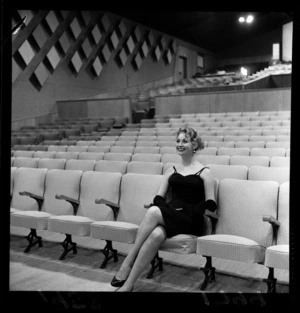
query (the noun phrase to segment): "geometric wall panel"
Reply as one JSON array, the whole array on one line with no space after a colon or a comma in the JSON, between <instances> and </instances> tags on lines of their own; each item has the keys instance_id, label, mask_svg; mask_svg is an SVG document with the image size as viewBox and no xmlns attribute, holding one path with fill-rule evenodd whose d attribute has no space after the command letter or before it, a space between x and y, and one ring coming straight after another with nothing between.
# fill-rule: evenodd
<instances>
[{"instance_id":1,"label":"geometric wall panel","mask_svg":"<svg viewBox=\"0 0 300 313\"><path fill-rule=\"evenodd\" d=\"M102 66L102 65L98 56L97 56L94 61L92 65L95 72L97 76L99 76L101 72L103 67Z\"/></svg>"},{"instance_id":2,"label":"geometric wall panel","mask_svg":"<svg viewBox=\"0 0 300 313\"><path fill-rule=\"evenodd\" d=\"M89 11L81 11L81 14L85 23L86 27L91 19L91 16Z\"/></svg>"},{"instance_id":3,"label":"geometric wall panel","mask_svg":"<svg viewBox=\"0 0 300 313\"><path fill-rule=\"evenodd\" d=\"M115 50L118 45L119 41L118 37L116 33L116 31L114 31L110 38L113 46Z\"/></svg>"},{"instance_id":4,"label":"geometric wall panel","mask_svg":"<svg viewBox=\"0 0 300 313\"><path fill-rule=\"evenodd\" d=\"M161 56L161 52L159 46L160 45L157 45L154 51L154 54L157 60L159 60Z\"/></svg>"},{"instance_id":5,"label":"geometric wall panel","mask_svg":"<svg viewBox=\"0 0 300 313\"><path fill-rule=\"evenodd\" d=\"M24 18L22 17L26 16L25 25L27 26L33 17L32 11L30 10L18 10L18 12L21 18Z\"/></svg>"},{"instance_id":6,"label":"geometric wall panel","mask_svg":"<svg viewBox=\"0 0 300 313\"><path fill-rule=\"evenodd\" d=\"M88 58L92 51L92 47L91 46L88 38L86 38L83 43L82 45L82 49L86 57L87 58Z\"/></svg>"},{"instance_id":7,"label":"geometric wall panel","mask_svg":"<svg viewBox=\"0 0 300 313\"><path fill-rule=\"evenodd\" d=\"M92 31L92 36L96 44L98 44L100 41L102 36L98 26L96 24Z\"/></svg>"},{"instance_id":8,"label":"geometric wall panel","mask_svg":"<svg viewBox=\"0 0 300 313\"><path fill-rule=\"evenodd\" d=\"M26 39L24 42L18 50L22 58L26 65L28 65L35 55L35 54L28 41Z\"/></svg>"},{"instance_id":9,"label":"geometric wall panel","mask_svg":"<svg viewBox=\"0 0 300 313\"><path fill-rule=\"evenodd\" d=\"M102 18L101 21L103 27L106 32L109 28L110 26L110 20L108 16L107 15L106 13Z\"/></svg>"},{"instance_id":10,"label":"geometric wall panel","mask_svg":"<svg viewBox=\"0 0 300 313\"><path fill-rule=\"evenodd\" d=\"M57 66L60 61L60 58L58 53L54 46L50 49L50 50L46 56L46 57L51 65L53 69L54 70Z\"/></svg>"},{"instance_id":11,"label":"geometric wall panel","mask_svg":"<svg viewBox=\"0 0 300 313\"><path fill-rule=\"evenodd\" d=\"M106 43L102 50L102 52L105 62L107 63L111 54L110 50L109 49L107 44Z\"/></svg>"},{"instance_id":12,"label":"geometric wall panel","mask_svg":"<svg viewBox=\"0 0 300 313\"><path fill-rule=\"evenodd\" d=\"M140 39L142 34L141 33L140 27L138 26L137 25L134 31L134 34L137 42L139 42Z\"/></svg>"},{"instance_id":13,"label":"geometric wall panel","mask_svg":"<svg viewBox=\"0 0 300 313\"><path fill-rule=\"evenodd\" d=\"M50 11L46 17L45 19L48 25L52 32L53 33L54 33L59 24L59 23L54 12L55 11Z\"/></svg>"},{"instance_id":14,"label":"geometric wall panel","mask_svg":"<svg viewBox=\"0 0 300 313\"><path fill-rule=\"evenodd\" d=\"M148 40L150 45L150 47L152 47L155 41L155 39L152 31L151 30L148 36Z\"/></svg>"},{"instance_id":15,"label":"geometric wall panel","mask_svg":"<svg viewBox=\"0 0 300 313\"><path fill-rule=\"evenodd\" d=\"M122 20L119 25L119 29L122 37L125 35L126 31L126 26L123 20Z\"/></svg>"},{"instance_id":16,"label":"geometric wall panel","mask_svg":"<svg viewBox=\"0 0 300 313\"><path fill-rule=\"evenodd\" d=\"M123 48L119 54L119 58L120 62L122 65L123 66L124 66L127 60L127 56L125 51Z\"/></svg>"},{"instance_id":17,"label":"geometric wall panel","mask_svg":"<svg viewBox=\"0 0 300 313\"><path fill-rule=\"evenodd\" d=\"M21 67L18 65L14 59L13 57L12 60L12 81L13 83L22 71Z\"/></svg>"},{"instance_id":18,"label":"geometric wall panel","mask_svg":"<svg viewBox=\"0 0 300 313\"><path fill-rule=\"evenodd\" d=\"M160 42L161 44L162 50L164 50L165 49L167 45L165 37L162 37Z\"/></svg>"},{"instance_id":19,"label":"geometric wall panel","mask_svg":"<svg viewBox=\"0 0 300 313\"><path fill-rule=\"evenodd\" d=\"M127 47L130 53L132 53L132 52L134 49L134 42L131 36L130 36L127 41L126 44Z\"/></svg>"},{"instance_id":20,"label":"geometric wall panel","mask_svg":"<svg viewBox=\"0 0 300 313\"><path fill-rule=\"evenodd\" d=\"M173 40L170 46L171 49L173 53L175 53L177 46L176 42L174 41L176 40Z\"/></svg>"},{"instance_id":21,"label":"geometric wall panel","mask_svg":"<svg viewBox=\"0 0 300 313\"><path fill-rule=\"evenodd\" d=\"M75 39L77 39L81 31L81 29L77 18L75 17L71 24L70 23L70 28L72 32L73 36L74 34Z\"/></svg>"},{"instance_id":22,"label":"geometric wall panel","mask_svg":"<svg viewBox=\"0 0 300 313\"><path fill-rule=\"evenodd\" d=\"M76 51L73 56L71 60L71 62L74 68L77 73L79 72L82 65L82 61L77 51Z\"/></svg>"},{"instance_id":23,"label":"geometric wall panel","mask_svg":"<svg viewBox=\"0 0 300 313\"><path fill-rule=\"evenodd\" d=\"M70 11L63 10L61 11L60 12L64 19L65 18L66 18L69 12Z\"/></svg>"},{"instance_id":24,"label":"geometric wall panel","mask_svg":"<svg viewBox=\"0 0 300 313\"><path fill-rule=\"evenodd\" d=\"M43 86L45 82L48 77L48 71L42 61L38 66L34 72L34 76L35 76L41 86Z\"/></svg>"},{"instance_id":25,"label":"geometric wall panel","mask_svg":"<svg viewBox=\"0 0 300 313\"><path fill-rule=\"evenodd\" d=\"M146 57L149 51L146 41L144 41L143 45L142 43L142 48L141 49L143 50L141 50L143 54L143 55L146 59Z\"/></svg>"},{"instance_id":26,"label":"geometric wall panel","mask_svg":"<svg viewBox=\"0 0 300 313\"><path fill-rule=\"evenodd\" d=\"M166 59L168 64L169 63L170 65L172 58L172 54L170 50L171 49L169 49L166 54Z\"/></svg>"},{"instance_id":27,"label":"geometric wall panel","mask_svg":"<svg viewBox=\"0 0 300 313\"><path fill-rule=\"evenodd\" d=\"M139 53L136 53L138 54L134 57L133 62L137 69L139 69L142 63L142 59Z\"/></svg>"},{"instance_id":28,"label":"geometric wall panel","mask_svg":"<svg viewBox=\"0 0 300 313\"><path fill-rule=\"evenodd\" d=\"M47 38L48 38L46 33L43 29L41 25L38 25L35 30L34 30L32 34L34 38L40 49L41 49L44 44L47 40Z\"/></svg>"},{"instance_id":29,"label":"geometric wall panel","mask_svg":"<svg viewBox=\"0 0 300 313\"><path fill-rule=\"evenodd\" d=\"M64 32L58 41L60 44L65 54L66 54L70 46L71 45L68 37L66 33L67 32Z\"/></svg>"}]
</instances>

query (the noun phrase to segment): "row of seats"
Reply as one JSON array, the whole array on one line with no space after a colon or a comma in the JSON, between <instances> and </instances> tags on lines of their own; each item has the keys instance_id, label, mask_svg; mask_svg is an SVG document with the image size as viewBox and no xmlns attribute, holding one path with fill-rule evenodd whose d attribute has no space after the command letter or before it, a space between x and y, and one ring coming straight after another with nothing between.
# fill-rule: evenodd
<instances>
[{"instance_id":1,"label":"row of seats","mask_svg":"<svg viewBox=\"0 0 300 313\"><path fill-rule=\"evenodd\" d=\"M167 147L148 146L132 147L120 146L67 146L69 147L66 151L63 146L49 146L50 150L45 151L23 150L11 150L11 156L18 157L47 157L72 159L78 159L80 153L86 153L85 156L89 155L98 158L103 154L105 159L112 160L121 160L130 161L133 155L138 154L156 154L161 155L162 158L167 158L171 157L174 161L180 160L180 156L178 155L174 146ZM290 148L276 147L258 148L260 147L230 147L222 146L218 147L214 146L209 146L195 153L196 157L201 155L218 156L232 156L236 155L253 156L266 156L271 157L275 156L290 157ZM95 153L93 154L89 154L87 153Z\"/></svg>"},{"instance_id":2,"label":"row of seats","mask_svg":"<svg viewBox=\"0 0 300 313\"><path fill-rule=\"evenodd\" d=\"M102 172L70 170L18 168L12 170L11 221L11 225L31 229L27 239L29 243L24 252L29 252L31 248L37 244L42 248L42 239L36 232L42 230L65 234L67 238L62 242L63 250L60 259L64 259L69 252L77 253L76 242L72 242L72 236L89 237L107 242L103 251L104 259L100 267L105 268L110 259L117 261L117 250L113 249L113 242L134 243L139 225L158 190L164 175L106 173ZM263 264L269 268L269 275L266 279L269 291L276 291L276 279L274 275L274 268L288 269L289 247L288 243L289 195L289 182L279 184L273 181L243 180L225 178L220 181L215 178L215 192L218 205L218 214L205 214L205 225L202 235L198 237L187 234L181 234L165 240L158 250L172 253L201 255L206 257L207 262L203 270L206 277L200 289L206 289L207 283L215 279L215 270L212 266L212 257L234 260L242 262ZM147 277L151 278L156 268L162 269L162 258L157 254L153 261L151 269Z\"/></svg>"},{"instance_id":3,"label":"row of seats","mask_svg":"<svg viewBox=\"0 0 300 313\"><path fill-rule=\"evenodd\" d=\"M180 164L170 162L166 163L158 162L131 161L129 162L125 161L93 160L80 160L72 159L68 160L64 159L51 159L45 158L24 160L24 158L16 158L12 161L11 168L18 168L22 167L33 168L61 169L68 170L94 171L111 172L117 172L123 174L134 173L160 175L165 174L168 169L172 166L177 166ZM247 179L274 180L280 183L289 180L290 170L287 158L275 157L270 160L270 166L257 165L245 166L247 165L219 164L207 163L204 165L210 167L215 178L220 179L226 178Z\"/></svg>"},{"instance_id":4,"label":"row of seats","mask_svg":"<svg viewBox=\"0 0 300 313\"><path fill-rule=\"evenodd\" d=\"M122 160L112 160L104 159L104 155L89 155L93 153L81 153L78 159L50 158L44 157L39 158L15 157L11 157L11 166L16 167L44 168L53 169L67 169L90 170L97 170L113 172L119 172L123 174L131 170L142 173L157 174L165 173L166 170L170 165L179 163L179 159L170 158L170 155L162 155L164 156L153 154L134 154L130 161ZM290 168L290 157L281 157L275 156L270 158L266 156L216 156L200 155L196 158L204 165L237 166L245 166L249 168L253 166Z\"/></svg>"}]
</instances>

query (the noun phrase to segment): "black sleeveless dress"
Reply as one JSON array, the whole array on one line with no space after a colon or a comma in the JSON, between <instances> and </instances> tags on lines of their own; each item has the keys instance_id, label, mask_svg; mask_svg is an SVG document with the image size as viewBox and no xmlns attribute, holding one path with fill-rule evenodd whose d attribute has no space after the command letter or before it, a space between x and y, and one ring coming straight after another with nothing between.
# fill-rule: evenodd
<instances>
[{"instance_id":1,"label":"black sleeveless dress","mask_svg":"<svg viewBox=\"0 0 300 313\"><path fill-rule=\"evenodd\" d=\"M189 234L199 236L201 235L204 221L203 214L205 210L204 206L205 200L204 182L200 176L201 172L208 167L204 167L199 171L197 173L184 176L177 172L175 166L174 168L175 172L169 177L169 188L171 188L172 196L171 201L165 204L159 206L165 223L165 227L167 237L172 237L179 234Z\"/></svg>"}]
</instances>

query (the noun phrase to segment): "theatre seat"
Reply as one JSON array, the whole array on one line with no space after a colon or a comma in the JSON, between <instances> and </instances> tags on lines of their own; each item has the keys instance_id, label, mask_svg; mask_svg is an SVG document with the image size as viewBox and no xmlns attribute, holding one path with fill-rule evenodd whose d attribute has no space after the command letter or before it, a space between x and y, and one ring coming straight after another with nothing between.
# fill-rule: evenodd
<instances>
[{"instance_id":1,"label":"theatre seat","mask_svg":"<svg viewBox=\"0 0 300 313\"><path fill-rule=\"evenodd\" d=\"M14 212L11 216L11 221L12 225L31 229L30 234L26 237L29 242L29 244L25 250L25 252L29 252L32 247L38 243L41 248L42 244L42 240L40 236L37 236L37 230L48 230L48 220L51 215L73 215L74 208L71 203L70 203L56 199L56 195L63 193L70 198L79 200L79 190L80 180L83 172L70 170L68 171L56 169L49 170L43 169L38 169L36 170L46 172L45 180L44 182L41 175L40 181L39 193L35 192L27 193L29 188L26 185L22 191L26 192L22 199L17 199L23 204L30 200L34 206L33 208L28 208L26 210L21 210ZM29 175L24 175L27 182L28 181L33 181ZM37 203L33 204L35 201L31 199L31 197L36 199Z\"/></svg>"},{"instance_id":2,"label":"theatre seat","mask_svg":"<svg viewBox=\"0 0 300 313\"><path fill-rule=\"evenodd\" d=\"M268 167L270 162L270 158L267 156L245 156L237 155L235 156L231 156L230 159L230 165L245 165L249 168L252 166L256 165L261 166L266 166Z\"/></svg>"},{"instance_id":3,"label":"theatre seat","mask_svg":"<svg viewBox=\"0 0 300 313\"><path fill-rule=\"evenodd\" d=\"M272 246L267 247L265 256L264 265L269 268L269 273L268 278L263 280L267 283L269 293L273 293L276 292L276 279L274 273L274 269L289 270L289 212L290 186L289 182L285 182L279 186L278 211L278 217L276 221L274 216L272 217L268 216L264 217L265 221L270 223L276 230L276 235Z\"/></svg>"},{"instance_id":4,"label":"theatre seat","mask_svg":"<svg viewBox=\"0 0 300 313\"><path fill-rule=\"evenodd\" d=\"M112 244L115 241L130 244L134 243L138 228L147 210L143 206L144 203L150 203L158 191L163 175L142 174L128 173L123 175L121 183L120 201L113 204L108 203L108 205L114 207L117 211L117 216L115 221L103 221L93 222L91 225L91 237L97 239L106 240L107 244L104 250L105 259L103 261L100 267L105 268L107 263L112 257L117 261L117 250L113 249ZM98 197L97 200L98 203L104 203L107 201Z\"/></svg>"},{"instance_id":5,"label":"theatre seat","mask_svg":"<svg viewBox=\"0 0 300 313\"><path fill-rule=\"evenodd\" d=\"M37 168L38 164L39 158L25 157L14 157L13 167L22 167L33 168Z\"/></svg>"},{"instance_id":6,"label":"theatre seat","mask_svg":"<svg viewBox=\"0 0 300 313\"><path fill-rule=\"evenodd\" d=\"M38 162L38 168L55 169L65 169L66 159L62 159L44 158L40 158Z\"/></svg>"},{"instance_id":7,"label":"theatre seat","mask_svg":"<svg viewBox=\"0 0 300 313\"><path fill-rule=\"evenodd\" d=\"M79 198L69 198L63 190L57 195L57 199L60 199L62 203L71 202L74 208L74 214L50 216L48 222L48 229L53 232L65 234L67 239L63 242L64 251L60 257L62 261L70 251L77 254L76 243L72 241L72 236L85 237L90 236L91 229L90 226L92 222L99 221L109 221L114 219L114 212L107 206L103 204L95 204L95 199L99 197L104 198L112 202L119 202L119 193L120 183L122 175L119 173L109 173L89 171L85 171L82 175L80 183L80 193Z\"/></svg>"},{"instance_id":8,"label":"theatre seat","mask_svg":"<svg viewBox=\"0 0 300 313\"><path fill-rule=\"evenodd\" d=\"M289 169L290 165L290 158L288 157L280 157L274 156L276 157L272 157L270 161L270 167L288 167Z\"/></svg>"},{"instance_id":9,"label":"theatre seat","mask_svg":"<svg viewBox=\"0 0 300 313\"><path fill-rule=\"evenodd\" d=\"M134 173L147 174L160 175L162 174L163 164L164 163L158 162L146 162L132 161L128 163L127 168L127 173Z\"/></svg>"},{"instance_id":10,"label":"theatre seat","mask_svg":"<svg viewBox=\"0 0 300 313\"><path fill-rule=\"evenodd\" d=\"M248 180L272 181L275 181L281 184L290 180L290 169L286 167L271 167L257 166L253 166L249 168L248 176Z\"/></svg>"},{"instance_id":11,"label":"theatre seat","mask_svg":"<svg viewBox=\"0 0 300 313\"><path fill-rule=\"evenodd\" d=\"M270 181L258 181L227 179L220 180L218 198L218 209L219 217L214 234L197 238L197 248L196 253L203 256L207 259L205 267L201 268L205 274L205 278L200 289L205 290L209 282L215 281L215 269L212 265L212 257L242 262L263 264L265 257L265 249L272 245L273 237L272 226L264 223L262 219L264 215L277 215L277 201L279 186L278 182Z\"/></svg>"},{"instance_id":12,"label":"theatre seat","mask_svg":"<svg viewBox=\"0 0 300 313\"><path fill-rule=\"evenodd\" d=\"M216 178L220 181L225 178L239 179L246 180L247 180L248 174L248 167L244 165L231 165L211 164L210 164L205 165L209 167L214 178Z\"/></svg>"},{"instance_id":13,"label":"theatre seat","mask_svg":"<svg viewBox=\"0 0 300 313\"><path fill-rule=\"evenodd\" d=\"M161 160L161 154L147 153L139 153L135 152L132 156L131 161L151 162L160 162Z\"/></svg>"},{"instance_id":14,"label":"theatre seat","mask_svg":"<svg viewBox=\"0 0 300 313\"><path fill-rule=\"evenodd\" d=\"M94 171L109 172L115 172L123 174L127 173L126 172L128 162L126 161L120 160L122 161L112 160L98 160L95 165Z\"/></svg>"}]
</instances>

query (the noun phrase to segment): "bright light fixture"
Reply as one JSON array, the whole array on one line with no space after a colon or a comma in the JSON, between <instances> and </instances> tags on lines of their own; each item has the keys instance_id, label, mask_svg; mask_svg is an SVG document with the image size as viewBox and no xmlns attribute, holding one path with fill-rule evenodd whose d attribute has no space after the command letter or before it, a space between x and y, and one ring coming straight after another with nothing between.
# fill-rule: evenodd
<instances>
[{"instance_id":1,"label":"bright light fixture","mask_svg":"<svg viewBox=\"0 0 300 313\"><path fill-rule=\"evenodd\" d=\"M240 23L244 23L245 22L245 18L244 17L240 17L239 20Z\"/></svg>"},{"instance_id":2,"label":"bright light fixture","mask_svg":"<svg viewBox=\"0 0 300 313\"><path fill-rule=\"evenodd\" d=\"M249 71L245 68L243 67L242 66L240 70L241 74L241 75L246 76L247 76L248 72Z\"/></svg>"},{"instance_id":3,"label":"bright light fixture","mask_svg":"<svg viewBox=\"0 0 300 313\"><path fill-rule=\"evenodd\" d=\"M252 23L252 22L254 18L252 15L248 15L246 21L248 23Z\"/></svg>"}]
</instances>

